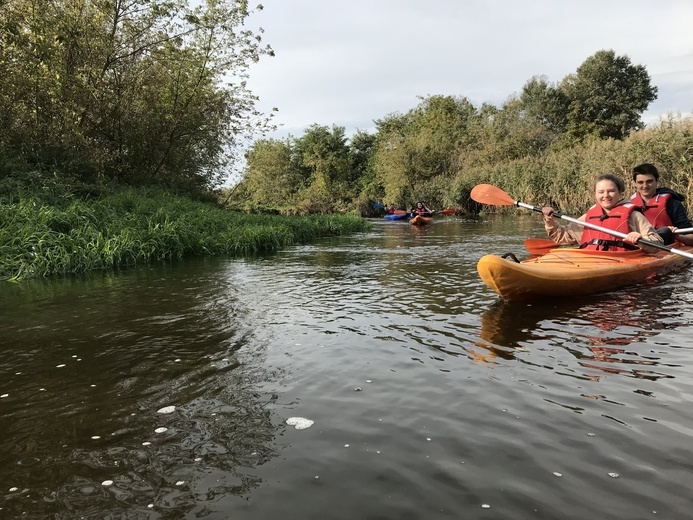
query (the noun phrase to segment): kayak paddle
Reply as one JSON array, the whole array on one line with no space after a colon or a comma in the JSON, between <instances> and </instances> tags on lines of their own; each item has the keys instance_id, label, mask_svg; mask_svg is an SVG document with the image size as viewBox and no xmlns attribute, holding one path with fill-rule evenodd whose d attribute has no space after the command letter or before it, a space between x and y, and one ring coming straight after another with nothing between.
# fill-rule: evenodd
<instances>
[{"instance_id":1,"label":"kayak paddle","mask_svg":"<svg viewBox=\"0 0 693 520\"><path fill-rule=\"evenodd\" d=\"M557 249L560 245L550 239L534 238L529 238L524 241L524 245L528 252L532 255L542 255L548 253L552 249Z\"/></svg>"},{"instance_id":2,"label":"kayak paddle","mask_svg":"<svg viewBox=\"0 0 693 520\"><path fill-rule=\"evenodd\" d=\"M471 191L470 196L473 200L479 203L498 206L511 205L542 213L542 208L523 203L515 200L502 190L492 185L486 184L478 184ZM626 238L627 234L605 228L567 216L554 211L553 216L576 224L585 227L604 232L620 238ZM693 260L693 254L679 249L673 248L657 243L640 239L639 243L658 249L677 254Z\"/></svg>"}]
</instances>

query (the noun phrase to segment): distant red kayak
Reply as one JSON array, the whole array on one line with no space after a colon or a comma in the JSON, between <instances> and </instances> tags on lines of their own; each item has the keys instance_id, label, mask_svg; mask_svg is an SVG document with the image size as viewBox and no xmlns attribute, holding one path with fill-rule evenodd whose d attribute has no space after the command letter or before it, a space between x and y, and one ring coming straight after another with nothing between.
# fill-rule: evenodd
<instances>
[{"instance_id":1,"label":"distant red kayak","mask_svg":"<svg viewBox=\"0 0 693 520\"><path fill-rule=\"evenodd\" d=\"M455 213L455 209L453 208L447 208L440 211L438 212L442 215L454 215Z\"/></svg>"}]
</instances>

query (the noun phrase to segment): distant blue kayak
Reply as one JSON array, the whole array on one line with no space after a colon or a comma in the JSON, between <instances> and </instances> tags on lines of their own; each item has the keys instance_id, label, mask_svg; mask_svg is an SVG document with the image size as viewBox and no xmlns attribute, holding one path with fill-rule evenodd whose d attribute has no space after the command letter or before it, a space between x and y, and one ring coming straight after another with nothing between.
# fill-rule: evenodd
<instances>
[{"instance_id":1,"label":"distant blue kayak","mask_svg":"<svg viewBox=\"0 0 693 520\"><path fill-rule=\"evenodd\" d=\"M394 214L386 215L385 214L384 219L389 220L407 220L410 216L409 212L405 212L401 214Z\"/></svg>"}]
</instances>

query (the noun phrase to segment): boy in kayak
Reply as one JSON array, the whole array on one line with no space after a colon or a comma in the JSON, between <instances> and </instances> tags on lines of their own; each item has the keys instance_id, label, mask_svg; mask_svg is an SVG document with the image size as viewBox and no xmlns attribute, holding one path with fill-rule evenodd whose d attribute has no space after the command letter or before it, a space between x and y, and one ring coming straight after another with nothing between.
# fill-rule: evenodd
<instances>
[{"instance_id":1,"label":"boy in kayak","mask_svg":"<svg viewBox=\"0 0 693 520\"><path fill-rule=\"evenodd\" d=\"M565 225L558 224L553 216L554 210L550 207L543 207L544 223L549 237L557 243L579 244L581 248L604 251L625 251L640 248L647 252L656 253L657 249L638 243L642 239L663 245L663 239L635 205L622 198L625 191L625 185L622 179L612 174L602 174L596 178L593 189L596 202L580 220L628 235L622 239L604 231L599 231L572 223Z\"/></svg>"},{"instance_id":2,"label":"boy in kayak","mask_svg":"<svg viewBox=\"0 0 693 520\"><path fill-rule=\"evenodd\" d=\"M676 238L685 245L693 245L693 235L678 235L675 230L693 227L683 204L685 197L670 188L664 187L658 187L659 173L655 165L644 163L633 168L632 172L633 180L636 186L636 193L630 196L630 201L639 208L651 224L656 228L658 233L662 236L666 245L672 244Z\"/></svg>"}]
</instances>

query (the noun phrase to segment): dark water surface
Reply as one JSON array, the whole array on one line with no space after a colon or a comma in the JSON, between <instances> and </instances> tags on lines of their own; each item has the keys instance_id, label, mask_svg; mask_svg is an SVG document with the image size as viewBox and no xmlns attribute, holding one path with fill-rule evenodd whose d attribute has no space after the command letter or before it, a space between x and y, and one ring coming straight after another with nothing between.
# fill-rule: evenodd
<instances>
[{"instance_id":1,"label":"dark water surface","mask_svg":"<svg viewBox=\"0 0 693 520\"><path fill-rule=\"evenodd\" d=\"M179 519L690 519L693 501L693 269L688 268L651 283L601 296L536 303L504 304L479 280L474 264L484 253L522 252L523 238L544 235L538 219L530 217L469 221L445 218L417 231L404 222L376 222L373 232L294 248L260 259L200 259L78 279L5 283L0 288L0 518ZM285 422L294 416L315 421L308 429L297 429Z\"/></svg>"}]
</instances>

